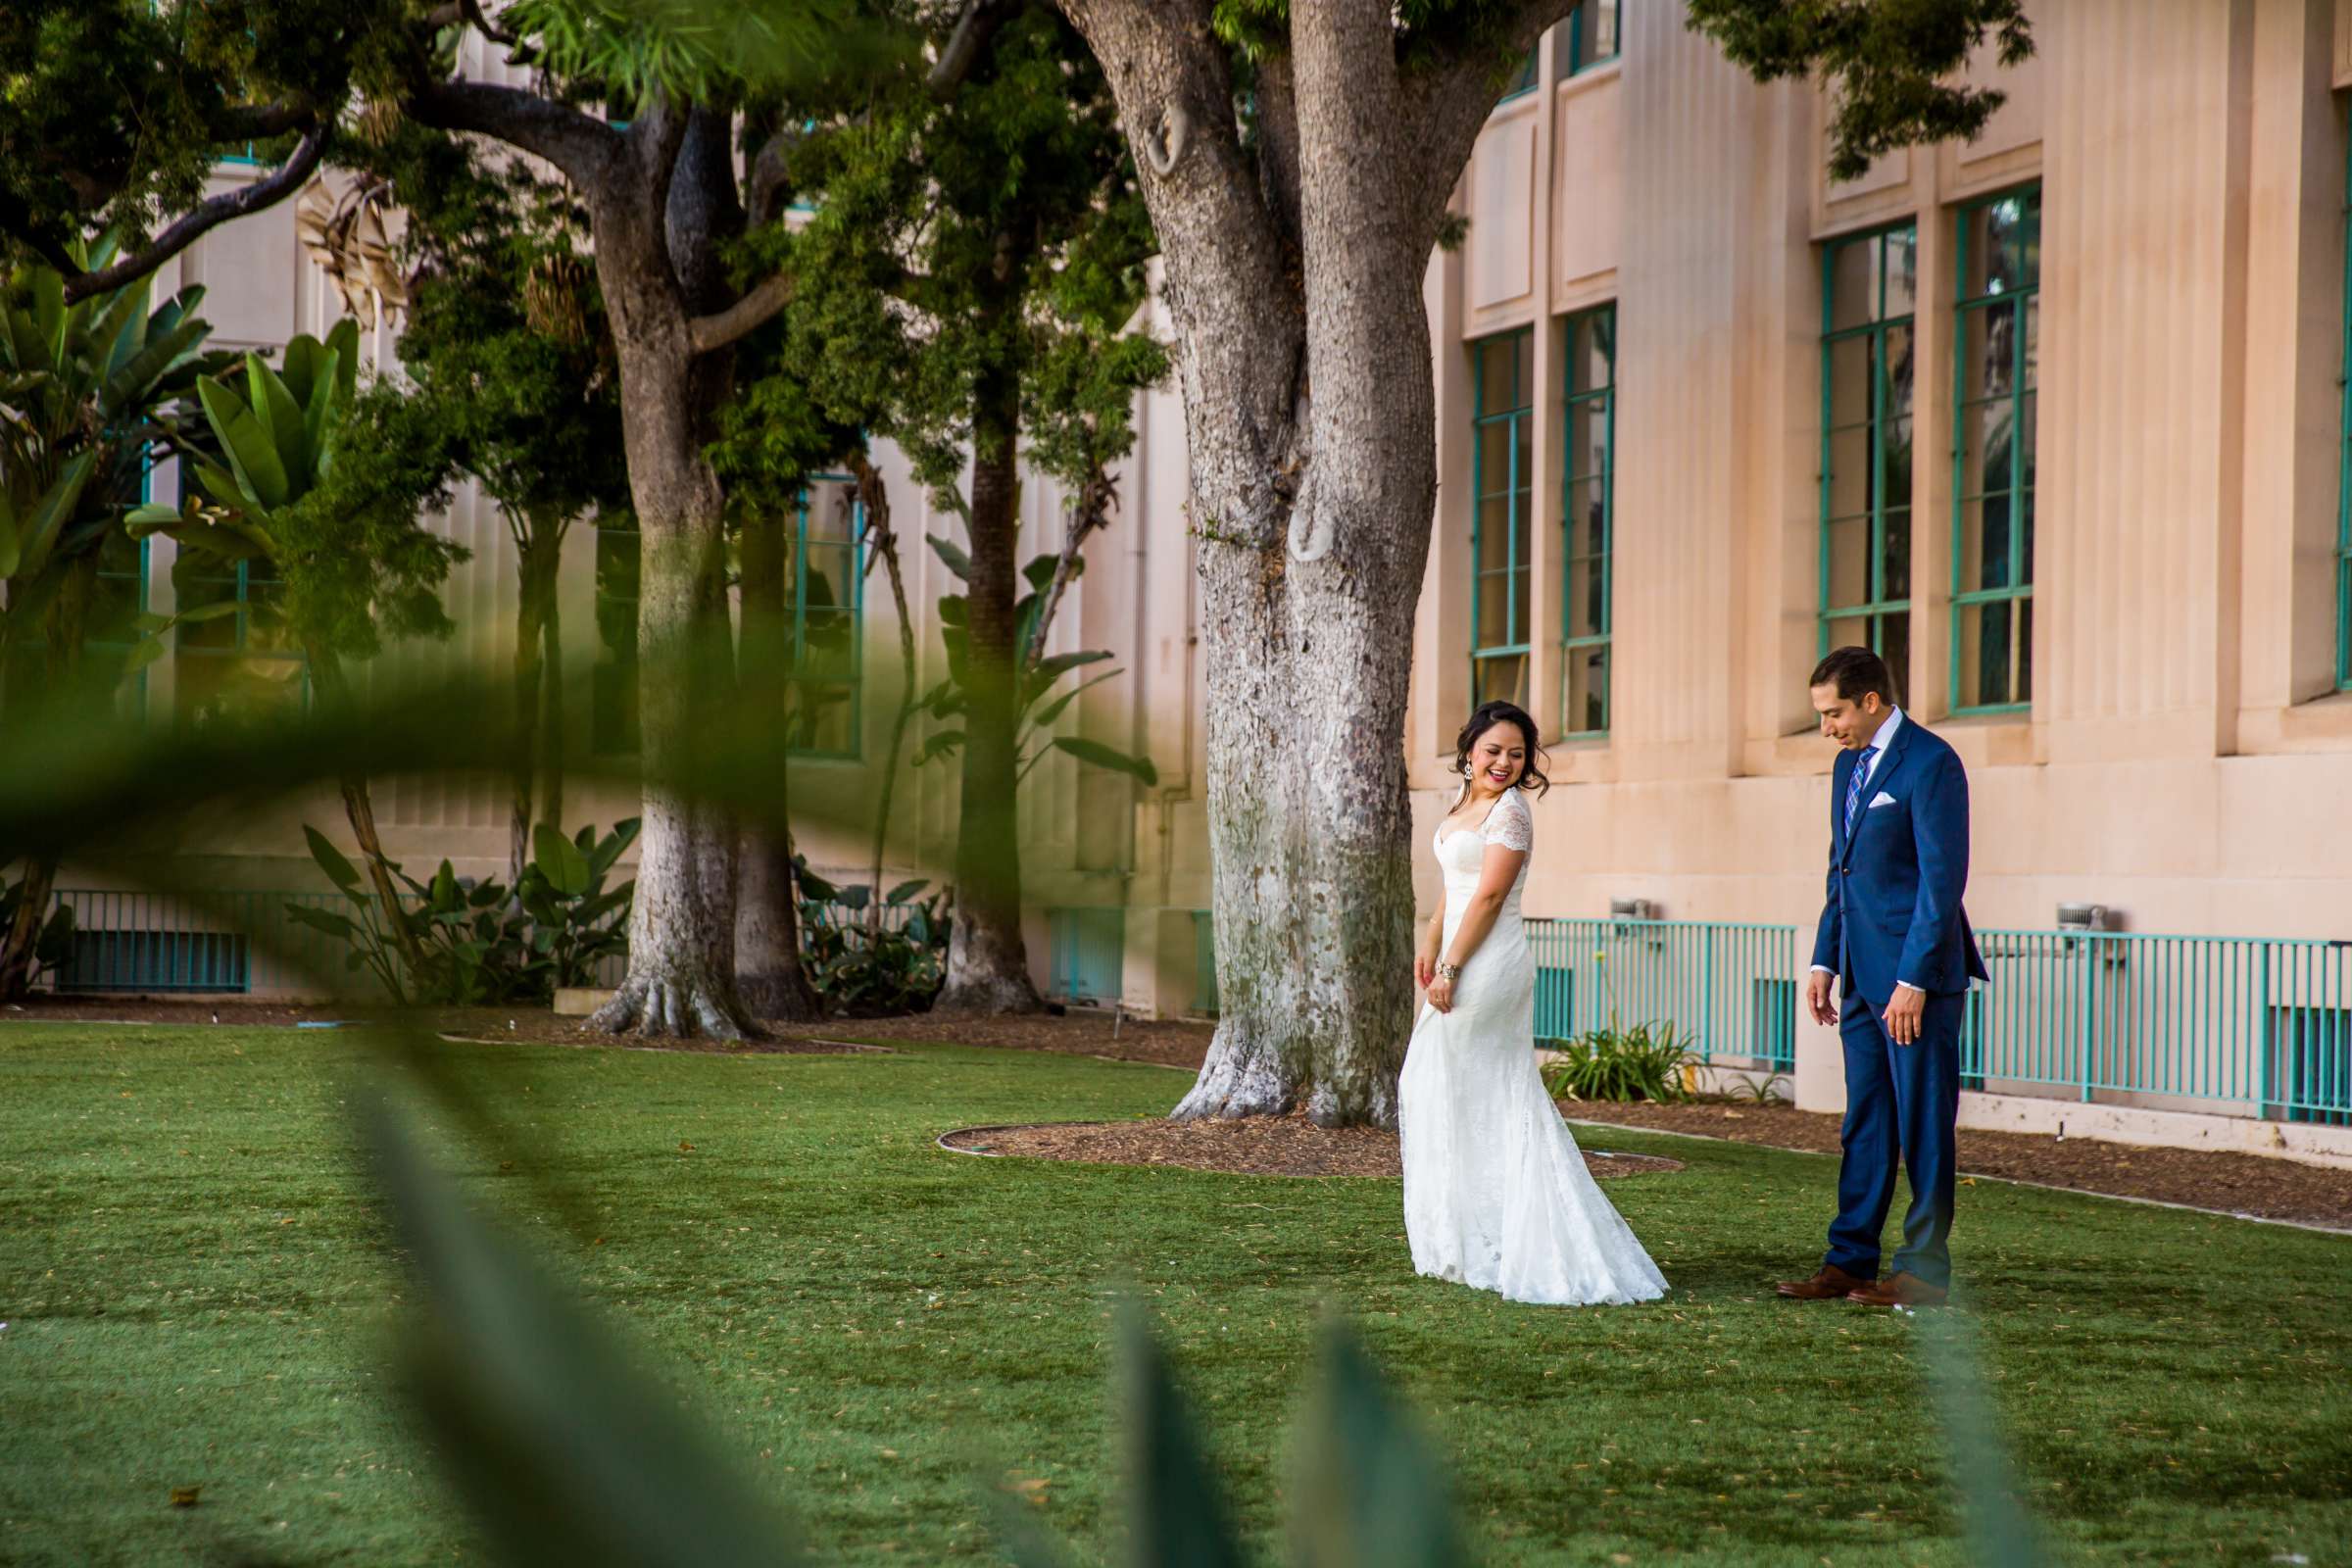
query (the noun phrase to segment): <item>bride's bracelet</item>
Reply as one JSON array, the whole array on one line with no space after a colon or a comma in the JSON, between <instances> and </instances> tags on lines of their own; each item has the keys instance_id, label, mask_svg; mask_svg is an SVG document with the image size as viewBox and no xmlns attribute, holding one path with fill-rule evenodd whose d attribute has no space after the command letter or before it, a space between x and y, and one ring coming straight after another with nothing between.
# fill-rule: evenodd
<instances>
[{"instance_id":1,"label":"bride's bracelet","mask_svg":"<svg viewBox=\"0 0 2352 1568\"><path fill-rule=\"evenodd\" d=\"M1460 965L1441 960L1434 965L1435 977L1450 982L1458 979L1460 972Z\"/></svg>"}]
</instances>

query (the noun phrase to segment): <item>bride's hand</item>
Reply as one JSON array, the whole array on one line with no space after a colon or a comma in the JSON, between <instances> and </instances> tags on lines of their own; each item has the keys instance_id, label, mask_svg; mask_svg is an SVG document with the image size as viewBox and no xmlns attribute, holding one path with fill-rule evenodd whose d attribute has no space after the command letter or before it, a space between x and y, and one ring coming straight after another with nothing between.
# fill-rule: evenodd
<instances>
[{"instance_id":1,"label":"bride's hand","mask_svg":"<svg viewBox=\"0 0 2352 1568\"><path fill-rule=\"evenodd\" d=\"M1431 1006L1441 1013L1448 1012L1451 1006L1454 982L1450 978L1437 977L1432 979L1427 988L1427 999Z\"/></svg>"},{"instance_id":2,"label":"bride's hand","mask_svg":"<svg viewBox=\"0 0 2352 1568\"><path fill-rule=\"evenodd\" d=\"M1435 958L1427 953L1416 954L1414 970L1416 987L1426 990L1435 976Z\"/></svg>"}]
</instances>

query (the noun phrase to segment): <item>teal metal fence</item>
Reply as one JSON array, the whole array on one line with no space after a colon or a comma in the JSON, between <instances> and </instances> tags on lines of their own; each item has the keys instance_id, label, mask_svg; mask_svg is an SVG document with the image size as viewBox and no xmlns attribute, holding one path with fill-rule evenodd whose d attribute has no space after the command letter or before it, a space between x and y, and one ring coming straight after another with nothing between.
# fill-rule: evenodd
<instances>
[{"instance_id":1,"label":"teal metal fence","mask_svg":"<svg viewBox=\"0 0 2352 1568\"><path fill-rule=\"evenodd\" d=\"M2067 1091L2087 1102L2105 1094L2154 1097L2287 1119L2352 1124L2352 941L1987 929L1978 934L1993 984L1972 995L1962 1041L1964 1085L1998 1092Z\"/></svg>"},{"instance_id":2,"label":"teal metal fence","mask_svg":"<svg viewBox=\"0 0 2352 1568\"><path fill-rule=\"evenodd\" d=\"M74 943L67 958L49 975L47 983L60 994L255 994L292 996L374 993L371 976L350 963L345 944L288 915L289 904L349 913L349 903L340 893L259 890L173 894L147 891L64 888L52 891L51 907L64 903L74 909ZM810 903L802 906L805 924L863 928L866 911L837 903ZM594 974L598 985L615 986L626 973L626 955L603 958ZM884 906L881 924L894 931L905 924L914 906ZM626 910L608 916L607 925L625 920Z\"/></svg>"},{"instance_id":3,"label":"teal metal fence","mask_svg":"<svg viewBox=\"0 0 2352 1568\"><path fill-rule=\"evenodd\" d=\"M1797 929L1793 926L1730 922L1594 919L1536 919L1527 922L1537 965L1536 1033L1539 1038L1573 1038L1604 1027L1666 1023L1690 1036L1690 1048L1702 1060L1789 1071L1793 1066Z\"/></svg>"},{"instance_id":4,"label":"teal metal fence","mask_svg":"<svg viewBox=\"0 0 2352 1568\"><path fill-rule=\"evenodd\" d=\"M1122 994L1125 909L1115 906L1049 909L1050 992L1056 997L1083 1002L1115 1002Z\"/></svg>"}]
</instances>

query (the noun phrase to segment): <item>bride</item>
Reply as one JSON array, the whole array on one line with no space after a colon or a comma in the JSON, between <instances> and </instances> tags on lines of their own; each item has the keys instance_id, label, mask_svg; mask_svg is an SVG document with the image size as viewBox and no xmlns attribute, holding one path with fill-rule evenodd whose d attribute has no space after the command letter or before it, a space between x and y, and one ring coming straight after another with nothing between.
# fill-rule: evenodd
<instances>
[{"instance_id":1,"label":"bride","mask_svg":"<svg viewBox=\"0 0 2352 1568\"><path fill-rule=\"evenodd\" d=\"M1663 1276L1596 1184L1542 1083L1533 1049L1535 968L1519 907L1534 830L1526 791L1549 788L1536 764L1536 725L1526 712L1507 702L1480 706L1457 737L1457 763L1466 781L1436 835L1435 852L1445 880L1446 904L1420 943L1415 976L1427 993L1401 1071L1398 1107L1406 1228L1416 1271L1538 1304L1625 1303L1658 1298L1668 1290Z\"/></svg>"}]
</instances>

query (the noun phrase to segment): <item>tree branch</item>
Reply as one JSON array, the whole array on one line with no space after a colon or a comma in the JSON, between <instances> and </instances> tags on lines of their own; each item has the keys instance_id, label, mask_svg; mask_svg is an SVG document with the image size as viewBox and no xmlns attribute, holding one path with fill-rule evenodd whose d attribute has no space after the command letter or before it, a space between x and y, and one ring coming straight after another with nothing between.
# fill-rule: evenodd
<instances>
[{"instance_id":1,"label":"tree branch","mask_svg":"<svg viewBox=\"0 0 2352 1568\"><path fill-rule=\"evenodd\" d=\"M950 37L926 76L925 89L936 99L951 97L983 53L996 31L1019 13L1023 6L1010 0L968 0Z\"/></svg>"},{"instance_id":2,"label":"tree branch","mask_svg":"<svg viewBox=\"0 0 2352 1568\"><path fill-rule=\"evenodd\" d=\"M741 339L775 316L790 302L795 288L790 278L781 274L769 276L724 310L693 318L689 323L690 351L698 355L723 348Z\"/></svg>"},{"instance_id":3,"label":"tree branch","mask_svg":"<svg viewBox=\"0 0 2352 1568\"><path fill-rule=\"evenodd\" d=\"M1546 29L1576 11L1583 0L1518 0L1513 9L1485 27L1441 44L1428 44L1403 80L1403 100L1412 122L1426 129L1415 145L1419 154L1408 200L1416 220L1426 215L1433 242L1446 201L1466 166L1478 136L1501 92L1507 61L1524 56Z\"/></svg>"},{"instance_id":4,"label":"tree branch","mask_svg":"<svg viewBox=\"0 0 2352 1568\"><path fill-rule=\"evenodd\" d=\"M316 108L306 100L297 99L269 105L235 107L223 110L211 122L211 130L220 141L263 140L308 127L318 120Z\"/></svg>"},{"instance_id":5,"label":"tree branch","mask_svg":"<svg viewBox=\"0 0 2352 1568\"><path fill-rule=\"evenodd\" d=\"M602 121L532 92L481 82L437 79L423 74L412 80L406 111L420 123L439 129L478 133L506 143L552 163L583 194L595 192L624 150L624 135Z\"/></svg>"},{"instance_id":6,"label":"tree branch","mask_svg":"<svg viewBox=\"0 0 2352 1568\"><path fill-rule=\"evenodd\" d=\"M331 126L325 122L314 123L284 164L275 172L251 185L211 197L168 226L150 244L95 272L69 271L64 295L69 303L116 288L148 274L213 227L275 204L307 182L320 161Z\"/></svg>"}]
</instances>

